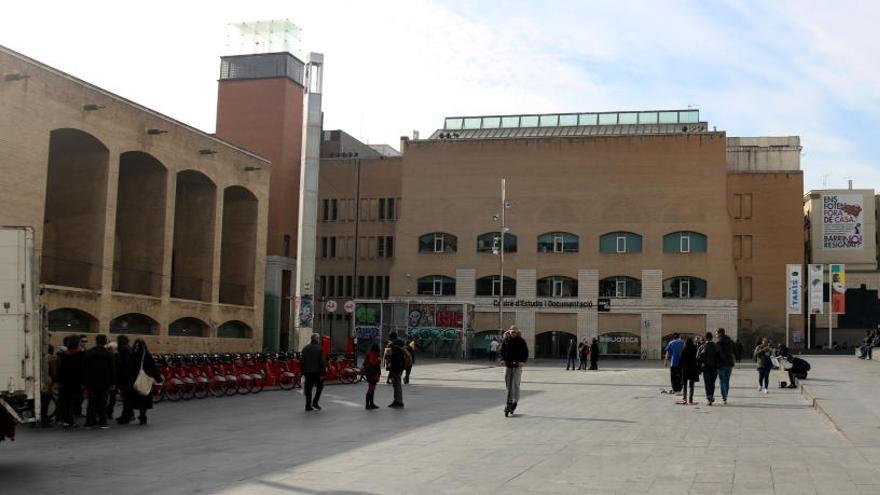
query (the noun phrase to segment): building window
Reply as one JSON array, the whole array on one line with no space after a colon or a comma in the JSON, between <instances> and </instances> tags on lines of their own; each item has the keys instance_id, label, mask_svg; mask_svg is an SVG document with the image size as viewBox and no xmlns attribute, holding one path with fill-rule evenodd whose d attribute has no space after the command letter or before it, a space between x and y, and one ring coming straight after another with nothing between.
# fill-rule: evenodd
<instances>
[{"instance_id":1,"label":"building window","mask_svg":"<svg viewBox=\"0 0 880 495\"><path fill-rule=\"evenodd\" d=\"M329 258L336 258L337 237L330 237L329 240Z\"/></svg>"},{"instance_id":2,"label":"building window","mask_svg":"<svg viewBox=\"0 0 880 495\"><path fill-rule=\"evenodd\" d=\"M579 239L577 235L565 232L554 232L542 234L538 238L537 251L543 253L551 252L558 253L570 253L579 251Z\"/></svg>"},{"instance_id":3,"label":"building window","mask_svg":"<svg viewBox=\"0 0 880 495\"><path fill-rule=\"evenodd\" d=\"M396 202L395 198L388 198L387 201L387 212L386 210L388 220L396 220Z\"/></svg>"},{"instance_id":4,"label":"building window","mask_svg":"<svg viewBox=\"0 0 880 495\"><path fill-rule=\"evenodd\" d=\"M703 298L707 297L707 282L703 279L697 277L683 276L666 279L663 283L663 298Z\"/></svg>"},{"instance_id":5,"label":"building window","mask_svg":"<svg viewBox=\"0 0 880 495\"><path fill-rule=\"evenodd\" d=\"M577 293L578 289L576 280L570 277L558 276L551 276L538 279L536 288L538 297L577 297Z\"/></svg>"},{"instance_id":6,"label":"building window","mask_svg":"<svg viewBox=\"0 0 880 495\"><path fill-rule=\"evenodd\" d=\"M323 258L327 258L328 256L328 238L326 237L321 237L320 240L320 257Z\"/></svg>"},{"instance_id":7,"label":"building window","mask_svg":"<svg viewBox=\"0 0 880 495\"><path fill-rule=\"evenodd\" d=\"M326 297L331 297L331 298L335 296L335 277L331 275L327 277L327 289L325 298Z\"/></svg>"},{"instance_id":8,"label":"building window","mask_svg":"<svg viewBox=\"0 0 880 495\"><path fill-rule=\"evenodd\" d=\"M483 277L476 280L476 296L498 296L501 291L499 276L495 275ZM516 280L505 275L503 287L504 296L515 296L516 292Z\"/></svg>"},{"instance_id":9,"label":"building window","mask_svg":"<svg viewBox=\"0 0 880 495\"><path fill-rule=\"evenodd\" d=\"M323 222L327 222L329 218L329 200L327 199L323 199L322 202L321 215L321 219Z\"/></svg>"},{"instance_id":10,"label":"building window","mask_svg":"<svg viewBox=\"0 0 880 495\"><path fill-rule=\"evenodd\" d=\"M707 238L704 234L688 231L680 231L664 235L663 244L664 252L671 253L701 253L707 251Z\"/></svg>"},{"instance_id":11,"label":"building window","mask_svg":"<svg viewBox=\"0 0 880 495\"><path fill-rule=\"evenodd\" d=\"M379 236L376 238L377 242L377 257L382 258L393 258L393 236Z\"/></svg>"},{"instance_id":12,"label":"building window","mask_svg":"<svg viewBox=\"0 0 880 495\"><path fill-rule=\"evenodd\" d=\"M365 297L365 277L363 276L358 276L357 281L357 297L361 298Z\"/></svg>"},{"instance_id":13,"label":"building window","mask_svg":"<svg viewBox=\"0 0 880 495\"><path fill-rule=\"evenodd\" d=\"M433 232L419 237L419 253L452 253L457 251L457 237L448 233L438 232Z\"/></svg>"},{"instance_id":14,"label":"building window","mask_svg":"<svg viewBox=\"0 0 880 495\"><path fill-rule=\"evenodd\" d=\"M638 253L642 251L642 236L631 232L611 232L600 236L599 249L601 253L614 253L618 254L631 253Z\"/></svg>"},{"instance_id":15,"label":"building window","mask_svg":"<svg viewBox=\"0 0 880 495\"><path fill-rule=\"evenodd\" d=\"M329 221L334 222L338 220L338 199L331 199L330 204Z\"/></svg>"},{"instance_id":16,"label":"building window","mask_svg":"<svg viewBox=\"0 0 880 495\"><path fill-rule=\"evenodd\" d=\"M417 292L419 295L440 296L454 296L456 289L456 280L450 277L439 275L430 275L418 279L417 284Z\"/></svg>"},{"instance_id":17,"label":"building window","mask_svg":"<svg viewBox=\"0 0 880 495\"><path fill-rule=\"evenodd\" d=\"M388 221L395 219L395 198L380 198L378 201L379 220L383 220Z\"/></svg>"},{"instance_id":18,"label":"building window","mask_svg":"<svg viewBox=\"0 0 880 495\"><path fill-rule=\"evenodd\" d=\"M291 236L287 234L286 233L283 237L282 246L282 250L283 256L288 257L290 256L290 250Z\"/></svg>"},{"instance_id":19,"label":"building window","mask_svg":"<svg viewBox=\"0 0 880 495\"><path fill-rule=\"evenodd\" d=\"M389 297L390 291L390 278L389 276L385 276L383 277L384 281L384 292L383 297L387 299Z\"/></svg>"},{"instance_id":20,"label":"building window","mask_svg":"<svg viewBox=\"0 0 880 495\"><path fill-rule=\"evenodd\" d=\"M599 293L600 297L633 298L637 298L641 297L641 281L635 278L624 276L615 276L602 279L599 284Z\"/></svg>"},{"instance_id":21,"label":"building window","mask_svg":"<svg viewBox=\"0 0 880 495\"><path fill-rule=\"evenodd\" d=\"M500 241L500 232L488 232L477 237L477 252L482 253L492 253L497 254L498 250L498 245ZM517 236L508 232L506 232L504 236L504 253L513 253L517 252Z\"/></svg>"},{"instance_id":22,"label":"building window","mask_svg":"<svg viewBox=\"0 0 880 495\"><path fill-rule=\"evenodd\" d=\"M353 277L351 276L346 276L345 279L345 297L352 297L353 292L352 291L353 287L352 286Z\"/></svg>"},{"instance_id":23,"label":"building window","mask_svg":"<svg viewBox=\"0 0 880 495\"><path fill-rule=\"evenodd\" d=\"M752 277L745 276L747 277L738 277L738 300L741 302L752 302Z\"/></svg>"}]
</instances>

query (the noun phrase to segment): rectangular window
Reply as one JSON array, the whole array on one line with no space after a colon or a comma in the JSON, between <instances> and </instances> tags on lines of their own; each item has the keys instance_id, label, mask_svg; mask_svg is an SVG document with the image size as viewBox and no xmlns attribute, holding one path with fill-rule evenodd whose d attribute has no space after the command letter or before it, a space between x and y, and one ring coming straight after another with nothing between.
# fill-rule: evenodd
<instances>
[{"instance_id":1,"label":"rectangular window","mask_svg":"<svg viewBox=\"0 0 880 495\"><path fill-rule=\"evenodd\" d=\"M393 258L394 248L394 243L393 236L390 236L386 237L386 257L389 258Z\"/></svg>"},{"instance_id":2,"label":"rectangular window","mask_svg":"<svg viewBox=\"0 0 880 495\"><path fill-rule=\"evenodd\" d=\"M554 279L552 282L552 297L562 297L563 293L563 280Z\"/></svg>"},{"instance_id":3,"label":"rectangular window","mask_svg":"<svg viewBox=\"0 0 880 495\"><path fill-rule=\"evenodd\" d=\"M329 217L329 201L328 199L324 199L323 201L322 199L322 211L321 218L323 222L327 222Z\"/></svg>"},{"instance_id":4,"label":"rectangular window","mask_svg":"<svg viewBox=\"0 0 880 495\"><path fill-rule=\"evenodd\" d=\"M444 252L444 236L441 234L435 234L434 241L434 252L436 253L440 253Z\"/></svg>"},{"instance_id":5,"label":"rectangular window","mask_svg":"<svg viewBox=\"0 0 880 495\"><path fill-rule=\"evenodd\" d=\"M386 199L381 197L378 201L378 210L379 220L386 220Z\"/></svg>"},{"instance_id":6,"label":"rectangular window","mask_svg":"<svg viewBox=\"0 0 880 495\"><path fill-rule=\"evenodd\" d=\"M322 297L326 297L326 277L321 275L318 279L320 287L319 288L318 294Z\"/></svg>"},{"instance_id":7,"label":"rectangular window","mask_svg":"<svg viewBox=\"0 0 880 495\"><path fill-rule=\"evenodd\" d=\"M680 281L679 292L679 298L690 298L690 288L691 282L687 279L683 279Z\"/></svg>"},{"instance_id":8,"label":"rectangular window","mask_svg":"<svg viewBox=\"0 0 880 495\"><path fill-rule=\"evenodd\" d=\"M378 236L377 238L376 236L377 246L377 257L382 258L386 257L385 244L385 239L387 239L383 236Z\"/></svg>"},{"instance_id":9,"label":"rectangular window","mask_svg":"<svg viewBox=\"0 0 880 495\"><path fill-rule=\"evenodd\" d=\"M752 213L753 195L750 193L742 194L742 219L752 219Z\"/></svg>"},{"instance_id":10,"label":"rectangular window","mask_svg":"<svg viewBox=\"0 0 880 495\"><path fill-rule=\"evenodd\" d=\"M690 238L689 234L682 234L680 238L680 253L690 253Z\"/></svg>"},{"instance_id":11,"label":"rectangular window","mask_svg":"<svg viewBox=\"0 0 880 495\"><path fill-rule=\"evenodd\" d=\"M384 298L388 298L390 293L390 277L388 276L384 276L384 292L383 296Z\"/></svg>"},{"instance_id":12,"label":"rectangular window","mask_svg":"<svg viewBox=\"0 0 880 495\"><path fill-rule=\"evenodd\" d=\"M375 289L374 284L375 277L373 276L367 276L367 296L368 298L372 298L376 295L374 290Z\"/></svg>"},{"instance_id":13,"label":"rectangular window","mask_svg":"<svg viewBox=\"0 0 880 495\"><path fill-rule=\"evenodd\" d=\"M334 297L335 295L335 277L333 276L328 276L327 279L327 290L325 296L328 297Z\"/></svg>"},{"instance_id":14,"label":"rectangular window","mask_svg":"<svg viewBox=\"0 0 880 495\"><path fill-rule=\"evenodd\" d=\"M564 252L564 243L562 235L554 235L553 240L553 252L559 253Z\"/></svg>"},{"instance_id":15,"label":"rectangular window","mask_svg":"<svg viewBox=\"0 0 880 495\"><path fill-rule=\"evenodd\" d=\"M743 277L743 282L742 299L744 302L748 302L752 301L752 277Z\"/></svg>"},{"instance_id":16,"label":"rectangular window","mask_svg":"<svg viewBox=\"0 0 880 495\"><path fill-rule=\"evenodd\" d=\"M340 275L336 277L336 294L335 292L336 297L344 297L344 277Z\"/></svg>"},{"instance_id":17,"label":"rectangular window","mask_svg":"<svg viewBox=\"0 0 880 495\"><path fill-rule=\"evenodd\" d=\"M320 240L321 249L321 253L320 257L323 258L327 258L328 252L328 241L327 237L321 237Z\"/></svg>"},{"instance_id":18,"label":"rectangular window","mask_svg":"<svg viewBox=\"0 0 880 495\"><path fill-rule=\"evenodd\" d=\"M345 293L344 291L345 297L352 297L352 276L346 276L345 279Z\"/></svg>"},{"instance_id":19,"label":"rectangular window","mask_svg":"<svg viewBox=\"0 0 880 495\"><path fill-rule=\"evenodd\" d=\"M621 298L626 296L626 279L617 279L615 285L615 297Z\"/></svg>"},{"instance_id":20,"label":"rectangular window","mask_svg":"<svg viewBox=\"0 0 880 495\"><path fill-rule=\"evenodd\" d=\"M617 236L616 239L616 252L619 253L626 253L626 237L624 236Z\"/></svg>"},{"instance_id":21,"label":"rectangular window","mask_svg":"<svg viewBox=\"0 0 880 495\"><path fill-rule=\"evenodd\" d=\"M442 289L443 281L440 279L435 279L433 280L433 284L432 291L434 296L441 296L442 294Z\"/></svg>"},{"instance_id":22,"label":"rectangular window","mask_svg":"<svg viewBox=\"0 0 880 495\"><path fill-rule=\"evenodd\" d=\"M336 258L337 238L335 237L330 237L329 240L329 258Z\"/></svg>"},{"instance_id":23,"label":"rectangular window","mask_svg":"<svg viewBox=\"0 0 880 495\"><path fill-rule=\"evenodd\" d=\"M375 293L374 297L379 298L381 298L383 293L383 289L382 285L384 280L384 277L380 276L376 276L375 279Z\"/></svg>"},{"instance_id":24,"label":"rectangular window","mask_svg":"<svg viewBox=\"0 0 880 495\"><path fill-rule=\"evenodd\" d=\"M357 297L363 298L365 293L365 277L363 276L358 276L357 281Z\"/></svg>"},{"instance_id":25,"label":"rectangular window","mask_svg":"<svg viewBox=\"0 0 880 495\"><path fill-rule=\"evenodd\" d=\"M733 239L733 259L738 260L742 259L742 251L743 235L735 235Z\"/></svg>"},{"instance_id":26,"label":"rectangular window","mask_svg":"<svg viewBox=\"0 0 880 495\"><path fill-rule=\"evenodd\" d=\"M743 235L742 238L743 239L742 244L742 253L743 259L751 259L753 255L753 235Z\"/></svg>"},{"instance_id":27,"label":"rectangular window","mask_svg":"<svg viewBox=\"0 0 880 495\"><path fill-rule=\"evenodd\" d=\"M736 192L733 196L733 206L732 204L734 219L742 219L742 194Z\"/></svg>"},{"instance_id":28,"label":"rectangular window","mask_svg":"<svg viewBox=\"0 0 880 495\"><path fill-rule=\"evenodd\" d=\"M387 201L387 219L390 220L395 220L396 218L395 213L395 198L388 198Z\"/></svg>"},{"instance_id":29,"label":"rectangular window","mask_svg":"<svg viewBox=\"0 0 880 495\"><path fill-rule=\"evenodd\" d=\"M329 221L334 222L338 220L338 199L331 199L330 204Z\"/></svg>"}]
</instances>

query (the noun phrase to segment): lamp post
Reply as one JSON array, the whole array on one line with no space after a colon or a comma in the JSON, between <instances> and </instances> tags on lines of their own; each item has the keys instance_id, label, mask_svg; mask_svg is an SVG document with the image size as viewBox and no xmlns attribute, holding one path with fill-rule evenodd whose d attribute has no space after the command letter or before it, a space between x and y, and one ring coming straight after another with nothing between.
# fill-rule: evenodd
<instances>
[{"instance_id":1,"label":"lamp post","mask_svg":"<svg viewBox=\"0 0 880 495\"><path fill-rule=\"evenodd\" d=\"M506 209L510 208L511 204L506 199L506 179L502 177L501 182L501 212L493 217L496 222L500 221L499 235L496 239L494 252L499 255L499 311L498 315L499 335L500 340L503 331L504 275L504 261L505 235L507 230L506 223Z\"/></svg>"}]
</instances>

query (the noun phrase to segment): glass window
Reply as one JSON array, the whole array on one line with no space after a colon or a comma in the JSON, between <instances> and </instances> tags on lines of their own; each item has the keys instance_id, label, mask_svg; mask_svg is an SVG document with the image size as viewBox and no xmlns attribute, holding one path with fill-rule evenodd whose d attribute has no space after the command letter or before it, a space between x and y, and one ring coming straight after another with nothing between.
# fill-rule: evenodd
<instances>
[{"instance_id":1,"label":"glass window","mask_svg":"<svg viewBox=\"0 0 880 495\"><path fill-rule=\"evenodd\" d=\"M680 231L664 235L663 244L664 252L671 253L696 253L707 252L708 245L707 238L704 234L690 231Z\"/></svg>"},{"instance_id":2,"label":"glass window","mask_svg":"<svg viewBox=\"0 0 880 495\"><path fill-rule=\"evenodd\" d=\"M618 123L618 113L603 113L598 115L598 121L599 125L614 125Z\"/></svg>"},{"instance_id":3,"label":"glass window","mask_svg":"<svg viewBox=\"0 0 880 495\"><path fill-rule=\"evenodd\" d=\"M455 296L456 284L455 279L446 276L438 275L430 275L418 279L417 284L417 292L419 295L440 296Z\"/></svg>"},{"instance_id":4,"label":"glass window","mask_svg":"<svg viewBox=\"0 0 880 495\"><path fill-rule=\"evenodd\" d=\"M481 125L481 118L477 117L475 118L465 118L463 125L464 129L479 129Z\"/></svg>"},{"instance_id":5,"label":"glass window","mask_svg":"<svg viewBox=\"0 0 880 495\"><path fill-rule=\"evenodd\" d=\"M559 115L559 126L578 126L578 115L570 114L565 115Z\"/></svg>"},{"instance_id":6,"label":"glass window","mask_svg":"<svg viewBox=\"0 0 880 495\"><path fill-rule=\"evenodd\" d=\"M463 119L459 118L447 118L445 122L445 129L450 130L458 130L462 129Z\"/></svg>"},{"instance_id":7,"label":"glass window","mask_svg":"<svg viewBox=\"0 0 880 495\"><path fill-rule=\"evenodd\" d=\"M616 238L616 252L619 253L626 253L626 236L624 235L618 235Z\"/></svg>"},{"instance_id":8,"label":"glass window","mask_svg":"<svg viewBox=\"0 0 880 495\"><path fill-rule=\"evenodd\" d=\"M518 128L519 126L520 118L517 116L510 116L506 117L502 117L501 124L502 128Z\"/></svg>"},{"instance_id":9,"label":"glass window","mask_svg":"<svg viewBox=\"0 0 880 495\"><path fill-rule=\"evenodd\" d=\"M330 216L329 220L334 222L337 221L338 217L338 200L336 199L331 199L330 202Z\"/></svg>"},{"instance_id":10,"label":"glass window","mask_svg":"<svg viewBox=\"0 0 880 495\"><path fill-rule=\"evenodd\" d=\"M579 236L565 232L552 232L543 234L538 237L537 251L540 253L554 252L559 253L571 253L579 251Z\"/></svg>"},{"instance_id":11,"label":"glass window","mask_svg":"<svg viewBox=\"0 0 880 495\"><path fill-rule=\"evenodd\" d=\"M540 127L554 127L558 126L559 120L559 115L544 115L540 117Z\"/></svg>"},{"instance_id":12,"label":"glass window","mask_svg":"<svg viewBox=\"0 0 880 495\"><path fill-rule=\"evenodd\" d=\"M579 114L578 119L579 125L583 126L588 125L597 125L597 114Z\"/></svg>"},{"instance_id":13,"label":"glass window","mask_svg":"<svg viewBox=\"0 0 880 495\"><path fill-rule=\"evenodd\" d=\"M477 252L484 253L493 253L497 254L498 245L500 234L499 232L488 232L477 237ZM504 236L504 253L513 253L517 252L517 236L508 232Z\"/></svg>"},{"instance_id":14,"label":"glass window","mask_svg":"<svg viewBox=\"0 0 880 495\"><path fill-rule=\"evenodd\" d=\"M539 124L539 118L536 114L532 116L520 116L520 127L537 127Z\"/></svg>"},{"instance_id":15,"label":"glass window","mask_svg":"<svg viewBox=\"0 0 880 495\"><path fill-rule=\"evenodd\" d=\"M577 281L573 278L561 276L552 276L542 278L537 281L536 287L538 297L577 297Z\"/></svg>"},{"instance_id":16,"label":"glass window","mask_svg":"<svg viewBox=\"0 0 880 495\"><path fill-rule=\"evenodd\" d=\"M658 124L658 112L640 112L639 115L639 124Z\"/></svg>"},{"instance_id":17,"label":"glass window","mask_svg":"<svg viewBox=\"0 0 880 495\"><path fill-rule=\"evenodd\" d=\"M641 281L635 278L624 276L615 276L602 279L599 283L599 297L636 298L641 297Z\"/></svg>"},{"instance_id":18,"label":"glass window","mask_svg":"<svg viewBox=\"0 0 880 495\"><path fill-rule=\"evenodd\" d=\"M678 123L678 112L672 111L659 112L659 123L664 124L671 124Z\"/></svg>"},{"instance_id":19,"label":"glass window","mask_svg":"<svg viewBox=\"0 0 880 495\"><path fill-rule=\"evenodd\" d=\"M457 237L448 233L438 232L433 232L419 237L419 253L453 253L457 251Z\"/></svg>"},{"instance_id":20,"label":"glass window","mask_svg":"<svg viewBox=\"0 0 880 495\"><path fill-rule=\"evenodd\" d=\"M378 201L379 213L379 220L385 220L386 218L386 199L381 197Z\"/></svg>"},{"instance_id":21,"label":"glass window","mask_svg":"<svg viewBox=\"0 0 880 495\"><path fill-rule=\"evenodd\" d=\"M484 117L482 121L482 128L487 129L493 129L501 127L501 117Z\"/></svg>"},{"instance_id":22,"label":"glass window","mask_svg":"<svg viewBox=\"0 0 880 495\"><path fill-rule=\"evenodd\" d=\"M697 277L685 276L680 276L667 279L663 281L663 297L668 298L703 298L707 297L707 282L703 279Z\"/></svg>"},{"instance_id":23,"label":"glass window","mask_svg":"<svg viewBox=\"0 0 880 495\"><path fill-rule=\"evenodd\" d=\"M688 111L683 111L679 112L679 123L695 123L699 122L699 110L690 110Z\"/></svg>"},{"instance_id":24,"label":"glass window","mask_svg":"<svg viewBox=\"0 0 880 495\"><path fill-rule=\"evenodd\" d=\"M619 119L618 124L638 124L638 114L634 112L629 112L625 113L619 113Z\"/></svg>"},{"instance_id":25,"label":"glass window","mask_svg":"<svg viewBox=\"0 0 880 495\"><path fill-rule=\"evenodd\" d=\"M395 198L388 198L387 201L387 212L386 210L388 220L392 220L396 219L395 202L396 204Z\"/></svg>"},{"instance_id":26,"label":"glass window","mask_svg":"<svg viewBox=\"0 0 880 495\"><path fill-rule=\"evenodd\" d=\"M631 232L612 232L600 236L599 249L601 253L638 253L642 251L642 236Z\"/></svg>"},{"instance_id":27,"label":"glass window","mask_svg":"<svg viewBox=\"0 0 880 495\"><path fill-rule=\"evenodd\" d=\"M498 296L500 292L500 278L496 275L478 278L476 282L476 296ZM503 290L505 296L515 296L516 292L516 283L515 279L505 276L504 279Z\"/></svg>"}]
</instances>

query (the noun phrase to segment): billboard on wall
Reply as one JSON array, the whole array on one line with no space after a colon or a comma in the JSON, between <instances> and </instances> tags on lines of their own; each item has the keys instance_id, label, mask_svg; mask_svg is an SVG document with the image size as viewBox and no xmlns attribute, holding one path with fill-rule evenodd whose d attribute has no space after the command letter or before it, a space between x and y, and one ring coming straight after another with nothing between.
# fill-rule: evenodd
<instances>
[{"instance_id":1,"label":"billboard on wall","mask_svg":"<svg viewBox=\"0 0 880 495\"><path fill-rule=\"evenodd\" d=\"M823 314L823 265L821 264L808 264L808 289L809 307L808 309L810 314Z\"/></svg>"},{"instance_id":2,"label":"billboard on wall","mask_svg":"<svg viewBox=\"0 0 880 495\"><path fill-rule=\"evenodd\" d=\"M822 198L822 211L823 215L822 224L823 248L827 250L852 250L864 248L864 240L863 233L864 219L863 196L858 194L824 194Z\"/></svg>"},{"instance_id":3,"label":"billboard on wall","mask_svg":"<svg viewBox=\"0 0 880 495\"><path fill-rule=\"evenodd\" d=\"M801 276L802 266L798 264L787 264L787 314L800 314L802 306L801 286L802 274Z\"/></svg>"},{"instance_id":4,"label":"billboard on wall","mask_svg":"<svg viewBox=\"0 0 880 495\"><path fill-rule=\"evenodd\" d=\"M831 310L831 314L842 314L846 312L845 304L846 282L845 265L841 264L831 264L829 270L830 274Z\"/></svg>"}]
</instances>

